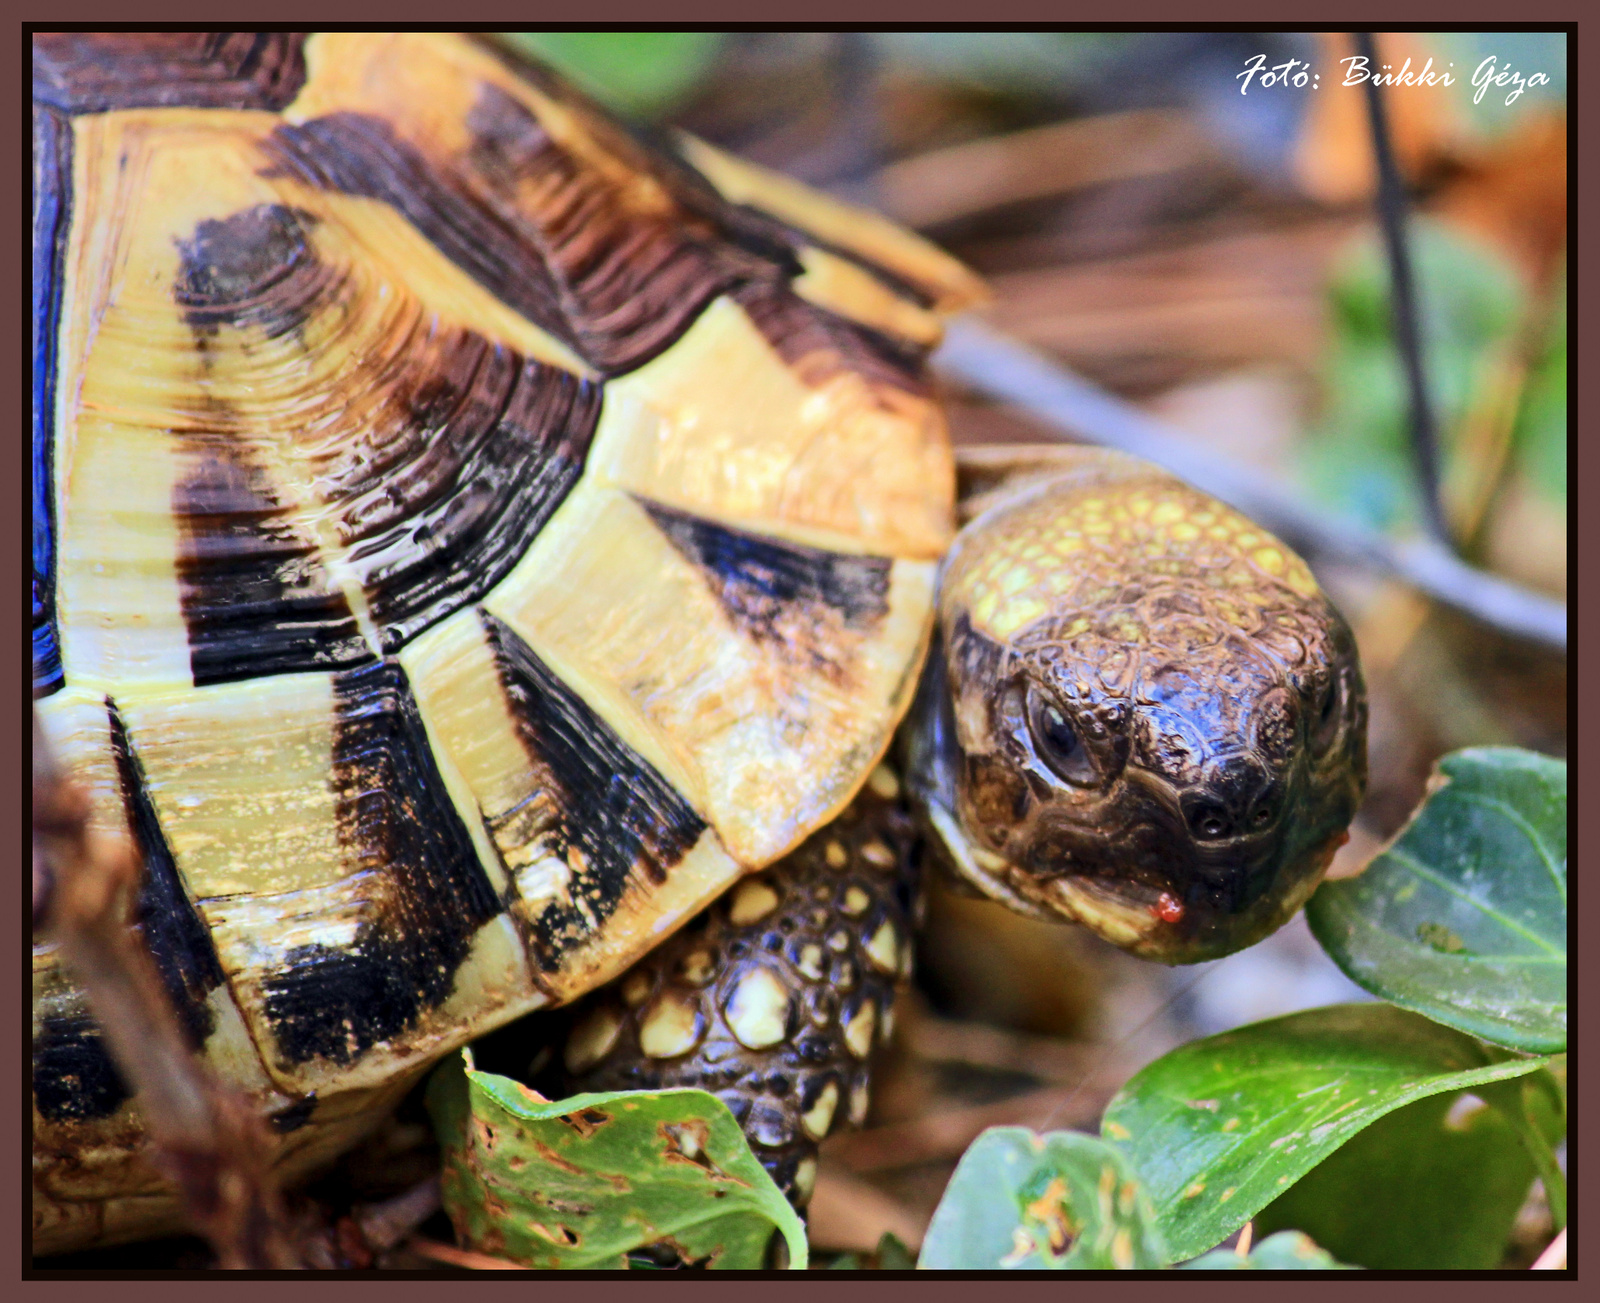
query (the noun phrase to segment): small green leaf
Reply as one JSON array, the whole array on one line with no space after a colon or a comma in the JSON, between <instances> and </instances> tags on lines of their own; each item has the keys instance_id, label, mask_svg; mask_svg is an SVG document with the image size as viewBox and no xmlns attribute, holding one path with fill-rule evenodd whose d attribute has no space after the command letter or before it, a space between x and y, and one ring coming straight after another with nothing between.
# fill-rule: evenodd
<instances>
[{"instance_id":1,"label":"small green leaf","mask_svg":"<svg viewBox=\"0 0 1600 1303\"><path fill-rule=\"evenodd\" d=\"M1366 1128L1256 1216L1256 1228L1263 1235L1283 1226L1304 1230L1343 1261L1382 1270L1487 1270L1498 1266L1536 1171L1517 1120L1491 1104L1498 1089L1512 1093L1514 1107L1521 1109L1525 1095L1534 1106L1547 1143L1558 1142L1564 1129L1559 1088L1543 1071L1477 1094L1442 1093L1393 1111Z\"/></svg>"},{"instance_id":2,"label":"small green leaf","mask_svg":"<svg viewBox=\"0 0 1600 1303\"><path fill-rule=\"evenodd\" d=\"M1374 1120L1414 1100L1535 1072L1546 1060L1517 1058L1429 1020L1387 1005L1374 1003L1321 1008L1263 1022L1187 1044L1142 1069L1108 1105L1101 1128L1141 1174L1158 1214L1160 1229L1175 1257L1191 1257L1213 1247Z\"/></svg>"},{"instance_id":3,"label":"small green leaf","mask_svg":"<svg viewBox=\"0 0 1600 1303\"><path fill-rule=\"evenodd\" d=\"M1141 1269L1165 1266L1168 1260L1154 1225L1153 1210L1130 1165L1118 1151L1097 1138L1073 1132L1036 1133L1021 1127L994 1127L979 1135L963 1156L933 1215L918 1264L921 1269Z\"/></svg>"},{"instance_id":4,"label":"small green leaf","mask_svg":"<svg viewBox=\"0 0 1600 1303\"><path fill-rule=\"evenodd\" d=\"M1181 1265L1183 1269L1200 1270L1351 1270L1347 1264L1338 1261L1308 1236L1298 1231L1286 1230L1269 1236L1255 1245L1248 1254L1242 1256L1233 1249L1218 1249Z\"/></svg>"},{"instance_id":5,"label":"small green leaf","mask_svg":"<svg viewBox=\"0 0 1600 1303\"><path fill-rule=\"evenodd\" d=\"M1319 942L1351 980L1384 999L1498 1044L1541 1053L1566 1049L1567 779L1565 762L1514 748L1479 748L1452 753L1440 762L1427 796L1397 840L1355 878L1325 883L1307 906L1308 921Z\"/></svg>"},{"instance_id":6,"label":"small green leaf","mask_svg":"<svg viewBox=\"0 0 1600 1303\"><path fill-rule=\"evenodd\" d=\"M684 1261L719 1269L760 1269L775 1227L785 1236L794 1268L807 1266L807 1241L799 1218L750 1150L727 1106L705 1091L601 1092L548 1102L510 1078L476 1071L466 1051L442 1063L428 1083L427 1102L443 1152L442 1190L445 1208L463 1241L478 1250L541 1268L624 1268L630 1251L657 1244L673 1249Z\"/></svg>"},{"instance_id":7,"label":"small green leaf","mask_svg":"<svg viewBox=\"0 0 1600 1303\"><path fill-rule=\"evenodd\" d=\"M544 31L501 33L501 39L516 51L551 63L614 111L646 118L658 116L685 97L707 75L726 34L708 31L636 31L610 30L594 32Z\"/></svg>"}]
</instances>

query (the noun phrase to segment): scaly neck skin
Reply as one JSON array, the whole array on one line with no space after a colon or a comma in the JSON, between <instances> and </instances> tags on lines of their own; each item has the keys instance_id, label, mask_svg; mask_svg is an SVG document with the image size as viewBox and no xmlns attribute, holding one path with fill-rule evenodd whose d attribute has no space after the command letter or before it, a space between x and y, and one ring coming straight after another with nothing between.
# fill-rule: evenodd
<instances>
[{"instance_id":1,"label":"scaly neck skin","mask_svg":"<svg viewBox=\"0 0 1600 1303\"><path fill-rule=\"evenodd\" d=\"M1365 704L1353 638L1297 557L1249 521L1155 468L1111 454L1090 453L1065 473L993 502L959 537L942 575L939 633L914 711L907 758L908 785L943 856L969 885L1027 914L1079 921L1119 946L1168 963L1214 958L1257 941L1287 920L1316 886L1355 811L1365 782Z\"/></svg>"}]
</instances>

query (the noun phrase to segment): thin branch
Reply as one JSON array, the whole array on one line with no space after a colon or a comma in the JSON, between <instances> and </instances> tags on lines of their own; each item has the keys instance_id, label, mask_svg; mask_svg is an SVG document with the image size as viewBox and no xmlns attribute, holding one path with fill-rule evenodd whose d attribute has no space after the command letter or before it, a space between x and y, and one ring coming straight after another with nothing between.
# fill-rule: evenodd
<instances>
[{"instance_id":1,"label":"thin branch","mask_svg":"<svg viewBox=\"0 0 1600 1303\"><path fill-rule=\"evenodd\" d=\"M941 374L972 390L1009 405L1069 437L1115 448L1157 463L1258 521L1312 560L1339 561L1400 578L1432 598L1500 630L1565 652L1567 643L1566 604L1470 566L1435 538L1395 539L1355 521L1312 506L1270 476L1204 447L1082 378L1059 363L969 316L952 321L934 361Z\"/></svg>"},{"instance_id":2,"label":"thin branch","mask_svg":"<svg viewBox=\"0 0 1600 1303\"><path fill-rule=\"evenodd\" d=\"M242 1095L224 1085L191 1050L151 956L127 922L144 866L130 838L99 834L88 826L88 799L56 765L34 715L34 782L35 908L46 934L58 942L62 964L80 981L90 1011L117 1068L133 1090L153 1148L152 1161L175 1185L191 1225L210 1241L222 1268L294 1268L302 1265L286 1221L272 1164L273 1142L255 1107ZM47 888L42 899L37 891L42 864Z\"/></svg>"},{"instance_id":3,"label":"thin branch","mask_svg":"<svg viewBox=\"0 0 1600 1303\"><path fill-rule=\"evenodd\" d=\"M1437 430L1425 374L1420 319L1406 228L1406 191L1395 156L1382 90L1377 81L1378 57L1372 32L1352 32L1356 48L1372 75L1363 82L1378 174L1377 207L1389 262L1395 338L1406 377L1411 405L1410 434L1424 517L1436 540L1448 547L1450 534L1442 505Z\"/></svg>"},{"instance_id":4,"label":"thin branch","mask_svg":"<svg viewBox=\"0 0 1600 1303\"><path fill-rule=\"evenodd\" d=\"M459 1248L413 1234L405 1243L412 1251L422 1256L451 1266L468 1270L528 1270L524 1265L509 1260Z\"/></svg>"}]
</instances>

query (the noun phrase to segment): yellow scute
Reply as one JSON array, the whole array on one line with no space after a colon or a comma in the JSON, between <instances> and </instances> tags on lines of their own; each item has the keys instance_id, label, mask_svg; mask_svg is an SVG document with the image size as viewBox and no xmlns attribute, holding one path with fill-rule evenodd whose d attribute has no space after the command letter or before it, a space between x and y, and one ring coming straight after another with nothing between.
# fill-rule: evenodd
<instances>
[{"instance_id":1,"label":"yellow scute","mask_svg":"<svg viewBox=\"0 0 1600 1303\"><path fill-rule=\"evenodd\" d=\"M745 523L758 531L812 543L826 535L835 549L928 559L941 555L952 534L954 479L943 415L934 402L842 371L809 385L777 354L738 304L719 297L671 349L636 371L608 381L603 414L589 458L589 474L599 483L629 488L699 514Z\"/></svg>"}]
</instances>

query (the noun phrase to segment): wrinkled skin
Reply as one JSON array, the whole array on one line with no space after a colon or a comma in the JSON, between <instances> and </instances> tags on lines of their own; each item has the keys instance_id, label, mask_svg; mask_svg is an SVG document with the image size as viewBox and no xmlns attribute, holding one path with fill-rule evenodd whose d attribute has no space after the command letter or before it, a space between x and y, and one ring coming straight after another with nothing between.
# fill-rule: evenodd
<instances>
[{"instance_id":1,"label":"wrinkled skin","mask_svg":"<svg viewBox=\"0 0 1600 1303\"><path fill-rule=\"evenodd\" d=\"M908 776L946 858L972 886L1028 914L1078 921L1130 952L1172 964L1212 959L1252 944L1283 924L1314 890L1352 819L1364 789L1366 704L1353 637L1297 556L1243 517L1153 467L1110 454L1086 452L1075 469L993 506L964 531L949 561L941 591L940 636L917 710Z\"/></svg>"}]
</instances>

